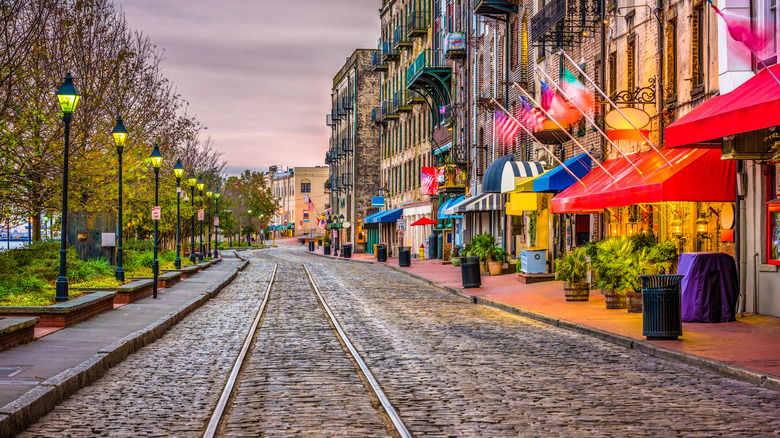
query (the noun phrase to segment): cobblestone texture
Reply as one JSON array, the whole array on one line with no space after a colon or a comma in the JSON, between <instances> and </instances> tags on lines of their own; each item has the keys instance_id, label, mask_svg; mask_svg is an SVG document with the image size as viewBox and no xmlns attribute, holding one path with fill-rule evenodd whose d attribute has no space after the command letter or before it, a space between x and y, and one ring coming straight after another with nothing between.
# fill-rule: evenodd
<instances>
[{"instance_id":1,"label":"cobblestone texture","mask_svg":"<svg viewBox=\"0 0 780 438\"><path fill-rule=\"evenodd\" d=\"M259 252L248 270L204 308L194 313L160 340L134 354L91 387L83 389L30 429L24 436L200 436L259 303L276 256L307 262L326 300L414 436L780 436L780 394L674 362L665 361L582 335L474 304L386 268L312 256L297 248ZM306 277L302 270L285 262L270 303L226 431L231 435L270 436L374 436L387 434L356 373L333 334L311 292L305 293Z\"/></svg>"},{"instance_id":2,"label":"cobblestone texture","mask_svg":"<svg viewBox=\"0 0 780 438\"><path fill-rule=\"evenodd\" d=\"M256 260L216 297L171 329L165 336L128 357L124 362L110 370L94 384L83 389L57 407L54 411L29 428L22 437L118 436L201 436L217 402L229 373L261 302L274 265Z\"/></svg>"}]
</instances>

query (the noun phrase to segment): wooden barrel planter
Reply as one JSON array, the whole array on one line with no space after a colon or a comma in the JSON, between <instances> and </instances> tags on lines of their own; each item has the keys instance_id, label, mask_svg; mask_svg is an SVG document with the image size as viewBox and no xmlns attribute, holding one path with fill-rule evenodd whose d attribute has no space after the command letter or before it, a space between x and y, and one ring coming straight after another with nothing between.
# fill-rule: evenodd
<instances>
[{"instance_id":1,"label":"wooden barrel planter","mask_svg":"<svg viewBox=\"0 0 780 438\"><path fill-rule=\"evenodd\" d=\"M642 295L641 291L636 293L626 293L625 295L627 299L627 307L628 313L642 313Z\"/></svg>"},{"instance_id":2,"label":"wooden barrel planter","mask_svg":"<svg viewBox=\"0 0 780 438\"><path fill-rule=\"evenodd\" d=\"M602 292L605 298L606 309L627 309L627 302L625 294L620 294L614 290L607 290Z\"/></svg>"},{"instance_id":3,"label":"wooden barrel planter","mask_svg":"<svg viewBox=\"0 0 780 438\"><path fill-rule=\"evenodd\" d=\"M589 283L564 283L565 297L566 301L588 301L589 297Z\"/></svg>"}]
</instances>

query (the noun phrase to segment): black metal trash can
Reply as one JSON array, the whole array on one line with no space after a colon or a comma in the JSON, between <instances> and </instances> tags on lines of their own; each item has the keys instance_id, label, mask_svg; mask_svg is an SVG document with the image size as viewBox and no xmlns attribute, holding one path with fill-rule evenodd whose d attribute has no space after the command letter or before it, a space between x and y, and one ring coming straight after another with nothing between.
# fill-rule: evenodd
<instances>
[{"instance_id":1,"label":"black metal trash can","mask_svg":"<svg viewBox=\"0 0 780 438\"><path fill-rule=\"evenodd\" d=\"M342 247L342 257L345 258L351 258L352 250L352 244L344 244Z\"/></svg>"},{"instance_id":2,"label":"black metal trash can","mask_svg":"<svg viewBox=\"0 0 780 438\"><path fill-rule=\"evenodd\" d=\"M643 318L643 335L652 340L663 339L676 339L682 335L681 290L681 281L684 275L644 275L640 277L642 284Z\"/></svg>"},{"instance_id":3,"label":"black metal trash can","mask_svg":"<svg viewBox=\"0 0 780 438\"><path fill-rule=\"evenodd\" d=\"M309 251L312 251L312 253L315 249L315 242L312 240L310 240L309 243Z\"/></svg>"},{"instance_id":4,"label":"black metal trash can","mask_svg":"<svg viewBox=\"0 0 780 438\"><path fill-rule=\"evenodd\" d=\"M327 244L323 245L323 254L326 255L330 255L331 253L331 246L330 244Z\"/></svg>"},{"instance_id":5,"label":"black metal trash can","mask_svg":"<svg viewBox=\"0 0 780 438\"><path fill-rule=\"evenodd\" d=\"M387 245L383 244L379 244L376 246L377 254L377 262L386 262L387 260Z\"/></svg>"},{"instance_id":6,"label":"black metal trash can","mask_svg":"<svg viewBox=\"0 0 780 438\"><path fill-rule=\"evenodd\" d=\"M399 251L398 255L399 259L399 267L411 267L411 247L405 246L401 246L403 247L399 247Z\"/></svg>"},{"instance_id":7,"label":"black metal trash can","mask_svg":"<svg viewBox=\"0 0 780 438\"><path fill-rule=\"evenodd\" d=\"M461 264L462 284L463 288L470 288L481 287L480 265L480 257L477 256L461 257Z\"/></svg>"}]
</instances>

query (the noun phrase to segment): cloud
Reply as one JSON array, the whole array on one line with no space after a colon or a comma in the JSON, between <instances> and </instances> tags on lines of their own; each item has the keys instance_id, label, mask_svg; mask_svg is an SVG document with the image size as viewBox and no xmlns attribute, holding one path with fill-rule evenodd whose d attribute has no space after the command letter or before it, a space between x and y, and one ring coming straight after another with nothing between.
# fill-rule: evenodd
<instances>
[{"instance_id":1,"label":"cloud","mask_svg":"<svg viewBox=\"0 0 780 438\"><path fill-rule=\"evenodd\" d=\"M260 169L275 164L294 166L323 165L330 131L325 125L325 114L330 111L330 92L333 77L356 48L374 48L380 31L377 0L338 0L260 1L227 0L208 2L201 0L126 0L120 4L132 28L149 36L153 43L165 50L164 73L175 83L183 97L190 102L189 110L206 126L231 169L247 168Z\"/></svg>"}]
</instances>

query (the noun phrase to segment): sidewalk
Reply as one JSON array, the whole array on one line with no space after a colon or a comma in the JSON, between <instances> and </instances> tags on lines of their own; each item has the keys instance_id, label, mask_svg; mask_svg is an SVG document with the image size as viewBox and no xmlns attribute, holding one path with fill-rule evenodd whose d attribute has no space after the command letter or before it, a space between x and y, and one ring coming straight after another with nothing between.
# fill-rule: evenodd
<instances>
[{"instance_id":1,"label":"sidewalk","mask_svg":"<svg viewBox=\"0 0 780 438\"><path fill-rule=\"evenodd\" d=\"M767 316L750 314L738 315L735 322L714 324L702 323L683 323L683 336L676 340L646 340L642 333L642 314L631 314L624 310L606 310L602 294L592 291L588 302L565 302L562 282L521 284L516 274L482 278L481 288L462 289L460 269L449 265L443 265L441 261L412 259L411 267L399 268L397 258L388 258L388 267L409 273L454 292L468 296L475 302L486 304L552 324L597 336L606 340L655 355L710 369L719 373L780 390L780 319ZM352 254L352 260L377 263L371 254ZM317 248L315 252L322 256L322 248Z\"/></svg>"},{"instance_id":2,"label":"sidewalk","mask_svg":"<svg viewBox=\"0 0 780 438\"><path fill-rule=\"evenodd\" d=\"M95 380L107 370L130 354L160 337L170 328L232 281L244 262L226 252L223 261L169 288L160 288L157 300L150 297L99 314L87 320L59 330L26 344L15 346L0 353L0 437L13 430L18 430L19 423L33 421L46 413L55 404Z\"/></svg>"}]
</instances>

